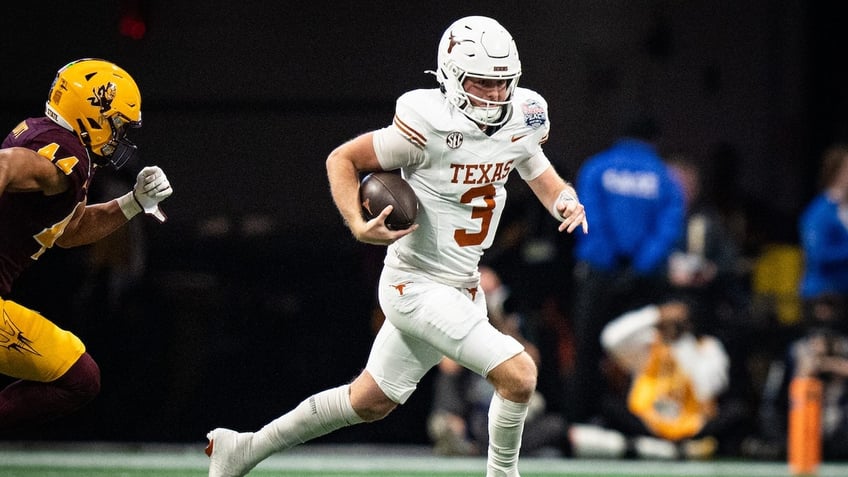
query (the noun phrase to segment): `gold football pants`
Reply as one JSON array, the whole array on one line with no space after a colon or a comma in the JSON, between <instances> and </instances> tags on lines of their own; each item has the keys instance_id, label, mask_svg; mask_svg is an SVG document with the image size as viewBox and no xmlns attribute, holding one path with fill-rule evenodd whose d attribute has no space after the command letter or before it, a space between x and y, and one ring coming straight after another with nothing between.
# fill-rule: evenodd
<instances>
[{"instance_id":1,"label":"gold football pants","mask_svg":"<svg viewBox=\"0 0 848 477\"><path fill-rule=\"evenodd\" d=\"M77 336L60 328L42 315L19 304L0 297L0 373L19 379L42 382L51 382L64 375L85 351L85 346Z\"/></svg>"}]
</instances>

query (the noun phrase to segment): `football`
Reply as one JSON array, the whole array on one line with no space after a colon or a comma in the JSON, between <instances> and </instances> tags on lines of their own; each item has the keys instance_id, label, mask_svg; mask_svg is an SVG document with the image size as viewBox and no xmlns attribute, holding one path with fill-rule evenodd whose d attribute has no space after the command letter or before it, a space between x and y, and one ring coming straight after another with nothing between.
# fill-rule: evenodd
<instances>
[{"instance_id":1,"label":"football","mask_svg":"<svg viewBox=\"0 0 848 477\"><path fill-rule=\"evenodd\" d=\"M368 221L379 215L386 206L392 205L393 209L385 222L388 229L395 230L404 230L413 225L416 219L419 205L417 197L414 191L407 181L402 178L399 174L391 172L373 172L364 177L361 182L359 192L363 215Z\"/></svg>"}]
</instances>

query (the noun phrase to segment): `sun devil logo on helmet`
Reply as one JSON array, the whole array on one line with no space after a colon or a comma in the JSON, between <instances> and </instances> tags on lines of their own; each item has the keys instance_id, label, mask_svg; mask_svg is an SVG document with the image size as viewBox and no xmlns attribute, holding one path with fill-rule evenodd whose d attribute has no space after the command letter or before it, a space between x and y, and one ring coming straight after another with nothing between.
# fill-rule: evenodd
<instances>
[{"instance_id":1,"label":"sun devil logo on helmet","mask_svg":"<svg viewBox=\"0 0 848 477\"><path fill-rule=\"evenodd\" d=\"M545 124L547 119L545 109L536 100L530 100L522 104L521 108L524 115L524 121L526 125L534 129L537 129Z\"/></svg>"},{"instance_id":2,"label":"sun devil logo on helmet","mask_svg":"<svg viewBox=\"0 0 848 477\"><path fill-rule=\"evenodd\" d=\"M93 96L87 98L91 105L100 107L100 113L105 113L111 109L111 105L117 94L117 87L114 83L110 82L93 90Z\"/></svg>"}]
</instances>

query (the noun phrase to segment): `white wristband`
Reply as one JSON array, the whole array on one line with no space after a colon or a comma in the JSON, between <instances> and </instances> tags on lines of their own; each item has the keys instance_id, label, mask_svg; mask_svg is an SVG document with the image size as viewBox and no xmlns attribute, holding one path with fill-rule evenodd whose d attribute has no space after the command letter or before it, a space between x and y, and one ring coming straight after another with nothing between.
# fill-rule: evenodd
<instances>
[{"instance_id":1,"label":"white wristband","mask_svg":"<svg viewBox=\"0 0 848 477\"><path fill-rule=\"evenodd\" d=\"M550 211L553 217L562 223L565 219L561 214L557 207L561 202L565 202L575 200L578 198L568 189L563 189L559 194L557 198L554 202L552 206Z\"/></svg>"},{"instance_id":2,"label":"white wristband","mask_svg":"<svg viewBox=\"0 0 848 477\"><path fill-rule=\"evenodd\" d=\"M142 208L138 202L135 198L132 191L131 191L124 195L116 199L120 208L127 219L132 219L136 215L142 212Z\"/></svg>"}]
</instances>

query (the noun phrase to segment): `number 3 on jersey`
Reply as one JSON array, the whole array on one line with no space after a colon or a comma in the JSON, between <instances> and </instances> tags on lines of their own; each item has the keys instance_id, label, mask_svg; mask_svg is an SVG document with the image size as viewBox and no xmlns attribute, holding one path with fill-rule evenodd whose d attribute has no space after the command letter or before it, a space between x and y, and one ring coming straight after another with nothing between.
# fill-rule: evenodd
<instances>
[{"instance_id":1,"label":"number 3 on jersey","mask_svg":"<svg viewBox=\"0 0 848 477\"><path fill-rule=\"evenodd\" d=\"M473 219L480 219L480 230L476 232L470 232L466 229L457 229L454 233L454 237L457 244L461 246L475 246L483 243L488 233L496 204L494 197L496 192L494 184L488 184L480 187L471 188L461 196L460 202L464 204L469 204L474 198L482 197L485 203L484 207L479 206L473 207L471 215Z\"/></svg>"}]
</instances>

